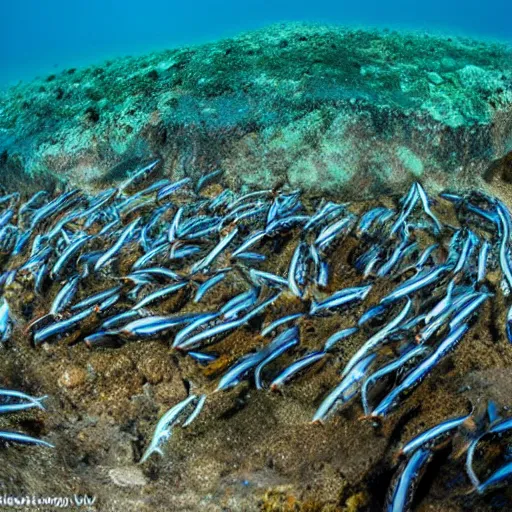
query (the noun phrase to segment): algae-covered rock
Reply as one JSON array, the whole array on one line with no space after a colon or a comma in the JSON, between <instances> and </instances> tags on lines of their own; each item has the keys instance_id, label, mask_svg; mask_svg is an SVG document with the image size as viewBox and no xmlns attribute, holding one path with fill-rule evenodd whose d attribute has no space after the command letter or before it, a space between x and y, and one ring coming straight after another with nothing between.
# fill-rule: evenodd
<instances>
[{"instance_id":1,"label":"algae-covered rock","mask_svg":"<svg viewBox=\"0 0 512 512\"><path fill-rule=\"evenodd\" d=\"M136 58L124 58L80 70L71 70L12 88L0 97L0 182L11 189L22 174L31 186L49 186L58 179L94 185L103 180L119 178L148 158L163 156L165 173L176 178L186 175L197 176L218 168L225 170L228 183L234 186L271 186L284 182L314 190L363 196L403 189L407 182L419 177L439 187L475 183L491 162L512 150L512 51L509 47L464 39L295 24L277 26L201 46L175 49Z\"/></svg>"}]
</instances>

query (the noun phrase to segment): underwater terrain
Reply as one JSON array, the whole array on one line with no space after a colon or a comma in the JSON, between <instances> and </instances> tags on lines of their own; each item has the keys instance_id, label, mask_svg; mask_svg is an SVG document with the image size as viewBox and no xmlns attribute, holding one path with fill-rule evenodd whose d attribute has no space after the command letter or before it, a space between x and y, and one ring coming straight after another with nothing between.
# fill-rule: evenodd
<instances>
[{"instance_id":1,"label":"underwater terrain","mask_svg":"<svg viewBox=\"0 0 512 512\"><path fill-rule=\"evenodd\" d=\"M511 416L512 364L509 251L512 199L512 49L506 45L422 34L292 24L276 26L213 43L113 61L51 75L0 93L0 154L2 277L1 327L5 338L0 366L1 387L44 398L43 406L0 416L0 431L18 431L55 446L22 446L12 442L1 448L0 482L6 495L96 496L92 511L373 511L395 502L395 510L444 511L512 509L512 492L505 479L484 483L510 461L511 434L491 431ZM452 418L456 426L405 457L405 443ZM159 420L169 409L177 413L159 438ZM328 398L347 375L352 379L330 405ZM403 507L397 505L401 482L406 489ZM374 373L398 361L399 365L376 378ZM399 478L413 471L410 488ZM436 364L417 375L413 372L430 362Z\"/></svg>"}]
</instances>

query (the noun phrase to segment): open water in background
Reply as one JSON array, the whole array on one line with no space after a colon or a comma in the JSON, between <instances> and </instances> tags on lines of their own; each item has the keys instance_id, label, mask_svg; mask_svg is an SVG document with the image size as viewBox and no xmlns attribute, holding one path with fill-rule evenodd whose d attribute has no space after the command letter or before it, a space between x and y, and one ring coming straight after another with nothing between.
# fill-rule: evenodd
<instances>
[{"instance_id":1,"label":"open water in background","mask_svg":"<svg viewBox=\"0 0 512 512\"><path fill-rule=\"evenodd\" d=\"M391 0L200 0L0 0L1 11L0 44L0 88L6 86L71 67L77 67L124 55L134 55L181 45L199 43L234 35L244 31L283 21L323 22L333 24L426 30L430 32L512 41L512 0Z\"/></svg>"}]
</instances>

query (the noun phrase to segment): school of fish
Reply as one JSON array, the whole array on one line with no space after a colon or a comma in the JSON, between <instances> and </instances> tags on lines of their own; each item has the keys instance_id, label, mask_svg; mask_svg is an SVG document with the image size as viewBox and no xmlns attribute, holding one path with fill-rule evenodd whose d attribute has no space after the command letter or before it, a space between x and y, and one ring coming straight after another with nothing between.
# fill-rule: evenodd
<instances>
[{"instance_id":1,"label":"school of fish","mask_svg":"<svg viewBox=\"0 0 512 512\"><path fill-rule=\"evenodd\" d=\"M141 462L162 451L175 426L189 427L199 415L210 394L248 383L262 392L280 390L292 380L300 380L339 349L348 338L364 330L367 339L339 370L339 383L326 394L311 421L324 422L359 398L365 419L377 423L385 421L463 340L488 304L498 300L509 308L502 336L512 343L512 270L510 252L512 218L504 202L481 192L443 193L433 201L418 182L392 207L381 205L359 213L356 205L320 199L303 201L301 191L265 190L237 193L221 186L222 171L211 172L194 184L190 178L173 181L154 177L162 168L158 159L132 173L118 186L93 194L74 188L53 196L44 190L24 199L17 192L0 197L0 242L2 261L0 285L5 292L14 281L21 281L49 304L44 314L26 318L12 309L4 292L0 304L0 340L6 344L18 324L29 332L34 346L67 340L94 348L150 339L164 339L182 357L191 357L202 367L214 363L221 354L222 341L241 329L258 330L255 342L201 393L193 391L159 419ZM463 416L449 419L411 439L400 451L402 461L387 499L386 510L396 512L410 509L415 487L439 444L454 436L472 417L473 411ZM466 471L475 492L480 493L512 481L512 462L506 461L484 479L474 471L474 456L484 437L492 438L512 429L512 420L494 412L472 437L467 448ZM356 309L363 308L363 314L351 325L331 334L315 351L301 347L301 326L304 321L317 321ZM0 414L42 406L42 400L17 391L0 389ZM342 289L332 289L333 280L339 282L335 262L349 239L355 242L349 259L359 280ZM442 223L434 211L436 202L450 202L458 225ZM228 281L233 295L218 309L207 308L208 301ZM3 431L0 437L6 441L53 446L21 433ZM286 247L290 254L287 267L279 272L266 265L272 254L282 254ZM393 284L391 291L375 300L375 285L383 280ZM498 290L488 285L488 272L499 272L502 278ZM277 304L293 305L276 316Z\"/></svg>"}]
</instances>

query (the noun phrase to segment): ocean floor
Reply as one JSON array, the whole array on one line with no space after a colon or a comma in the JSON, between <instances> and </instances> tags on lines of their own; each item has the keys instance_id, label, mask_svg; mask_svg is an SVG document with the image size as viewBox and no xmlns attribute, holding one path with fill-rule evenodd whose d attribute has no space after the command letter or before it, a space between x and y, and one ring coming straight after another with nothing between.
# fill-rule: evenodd
<instances>
[{"instance_id":1,"label":"ocean floor","mask_svg":"<svg viewBox=\"0 0 512 512\"><path fill-rule=\"evenodd\" d=\"M131 341L116 348L88 348L81 340L88 331L87 323L69 337L34 348L25 330L26 318L36 318L46 310L57 285L44 299L26 291L18 279L4 291L17 320L12 339L5 347L0 367L3 387L21 389L35 396L48 395L47 410L1 417L2 427L20 430L55 444L57 449L17 446L2 449L3 462L0 472L5 494L46 496L96 495L98 510L213 510L247 511L254 510L380 510L394 473L399 447L416 434L442 420L467 413L471 404L480 409L492 398L499 407L510 406L512 349L503 332L505 310L498 301L484 307L479 319L458 349L377 429L371 422L359 420L363 410L357 401L321 426L310 421L323 396L340 380L337 372L369 335L363 328L302 378L295 379L278 392L255 390L250 380L230 391L212 394L195 424L185 430L175 429L162 457L154 455L144 465L137 465L161 414L187 396L189 388L210 392L218 377L241 355L262 342L257 325L237 330L212 348L223 356L205 368L170 348L172 333L154 341ZM512 497L502 492L481 498L464 494L470 489L461 463L441 449L427 482L419 489L418 510L492 510ZM320 348L331 333L356 323L362 312L395 286L385 280L377 285L365 304L327 318L299 320L302 350ZM336 249L328 293L361 282L350 261L358 244L350 237ZM245 283L236 275L225 281L205 304L187 304L182 311L216 310ZM298 231L275 253L263 251L268 258L264 268L285 276ZM286 293L260 321L303 310L303 302ZM167 314L184 302L179 296L150 310ZM449 205L440 202L435 210L443 221L456 223ZM118 268L123 269L135 259L127 248ZM492 271L487 278L491 287L499 285L498 275ZM88 279L84 297L95 290L95 279ZM354 211L364 210L377 203L354 203Z\"/></svg>"},{"instance_id":2,"label":"ocean floor","mask_svg":"<svg viewBox=\"0 0 512 512\"><path fill-rule=\"evenodd\" d=\"M197 177L216 168L224 169L223 183L237 191L279 185L285 189L301 188L306 206L324 197L341 202L352 201L351 210L357 213L381 204L391 207L414 179L422 181L432 196L441 189L480 188L512 205L512 65L510 48L467 40L290 25L265 30L197 48L179 49L135 59L128 58L83 70L74 70L18 86L0 97L0 181L8 191L60 190L69 184L94 192L113 185L150 156L161 157L163 178ZM364 328L309 372L278 391L256 390L250 380L229 391L210 395L202 413L188 429L176 428L161 457L154 454L145 464L138 463L162 414L194 390L210 390L218 378L238 357L260 343L259 325L251 325L224 338L215 348L223 356L204 367L170 348L172 334L152 341L131 341L116 347L88 347L80 340L88 331L87 325L70 337L34 348L26 330L27 322L45 313L58 287L43 298L31 292L20 278L3 291L17 320L11 339L3 348L0 363L1 387L24 390L34 396L47 395L46 410L0 416L0 429L16 429L52 442L57 449L23 446L1 447L0 495L96 496L92 509L103 512L134 511L266 511L380 511L397 468L397 451L409 438L447 418L483 409L491 399L500 407L512 407L512 348L504 333L506 307L500 299L486 305L464 341L379 428L361 418L363 411L357 400L323 425L310 423L322 398L340 380L337 372L369 336ZM472 493L461 462L450 449L440 449L416 495L415 512L491 511L512 508L512 491L500 489L481 498ZM354 324L369 304L373 305L395 285L384 280L377 285L365 304L329 318L299 320L304 350L319 348L332 332ZM242 288L243 278L235 274L221 284L203 305L187 303L189 289L153 310L157 313L217 308ZM360 281L352 265L358 241L348 236L335 251L327 294ZM295 230L274 250L265 248L265 269L285 276L299 233ZM285 293L272 307L272 317L303 310L302 302ZM444 222L457 225L451 205L438 200L433 209ZM117 266L124 272L136 258L136 249L126 248ZM489 272L488 287L499 290L499 273ZM99 289L100 282L90 278L84 296ZM203 191L211 198L222 190L215 183Z\"/></svg>"}]
</instances>

